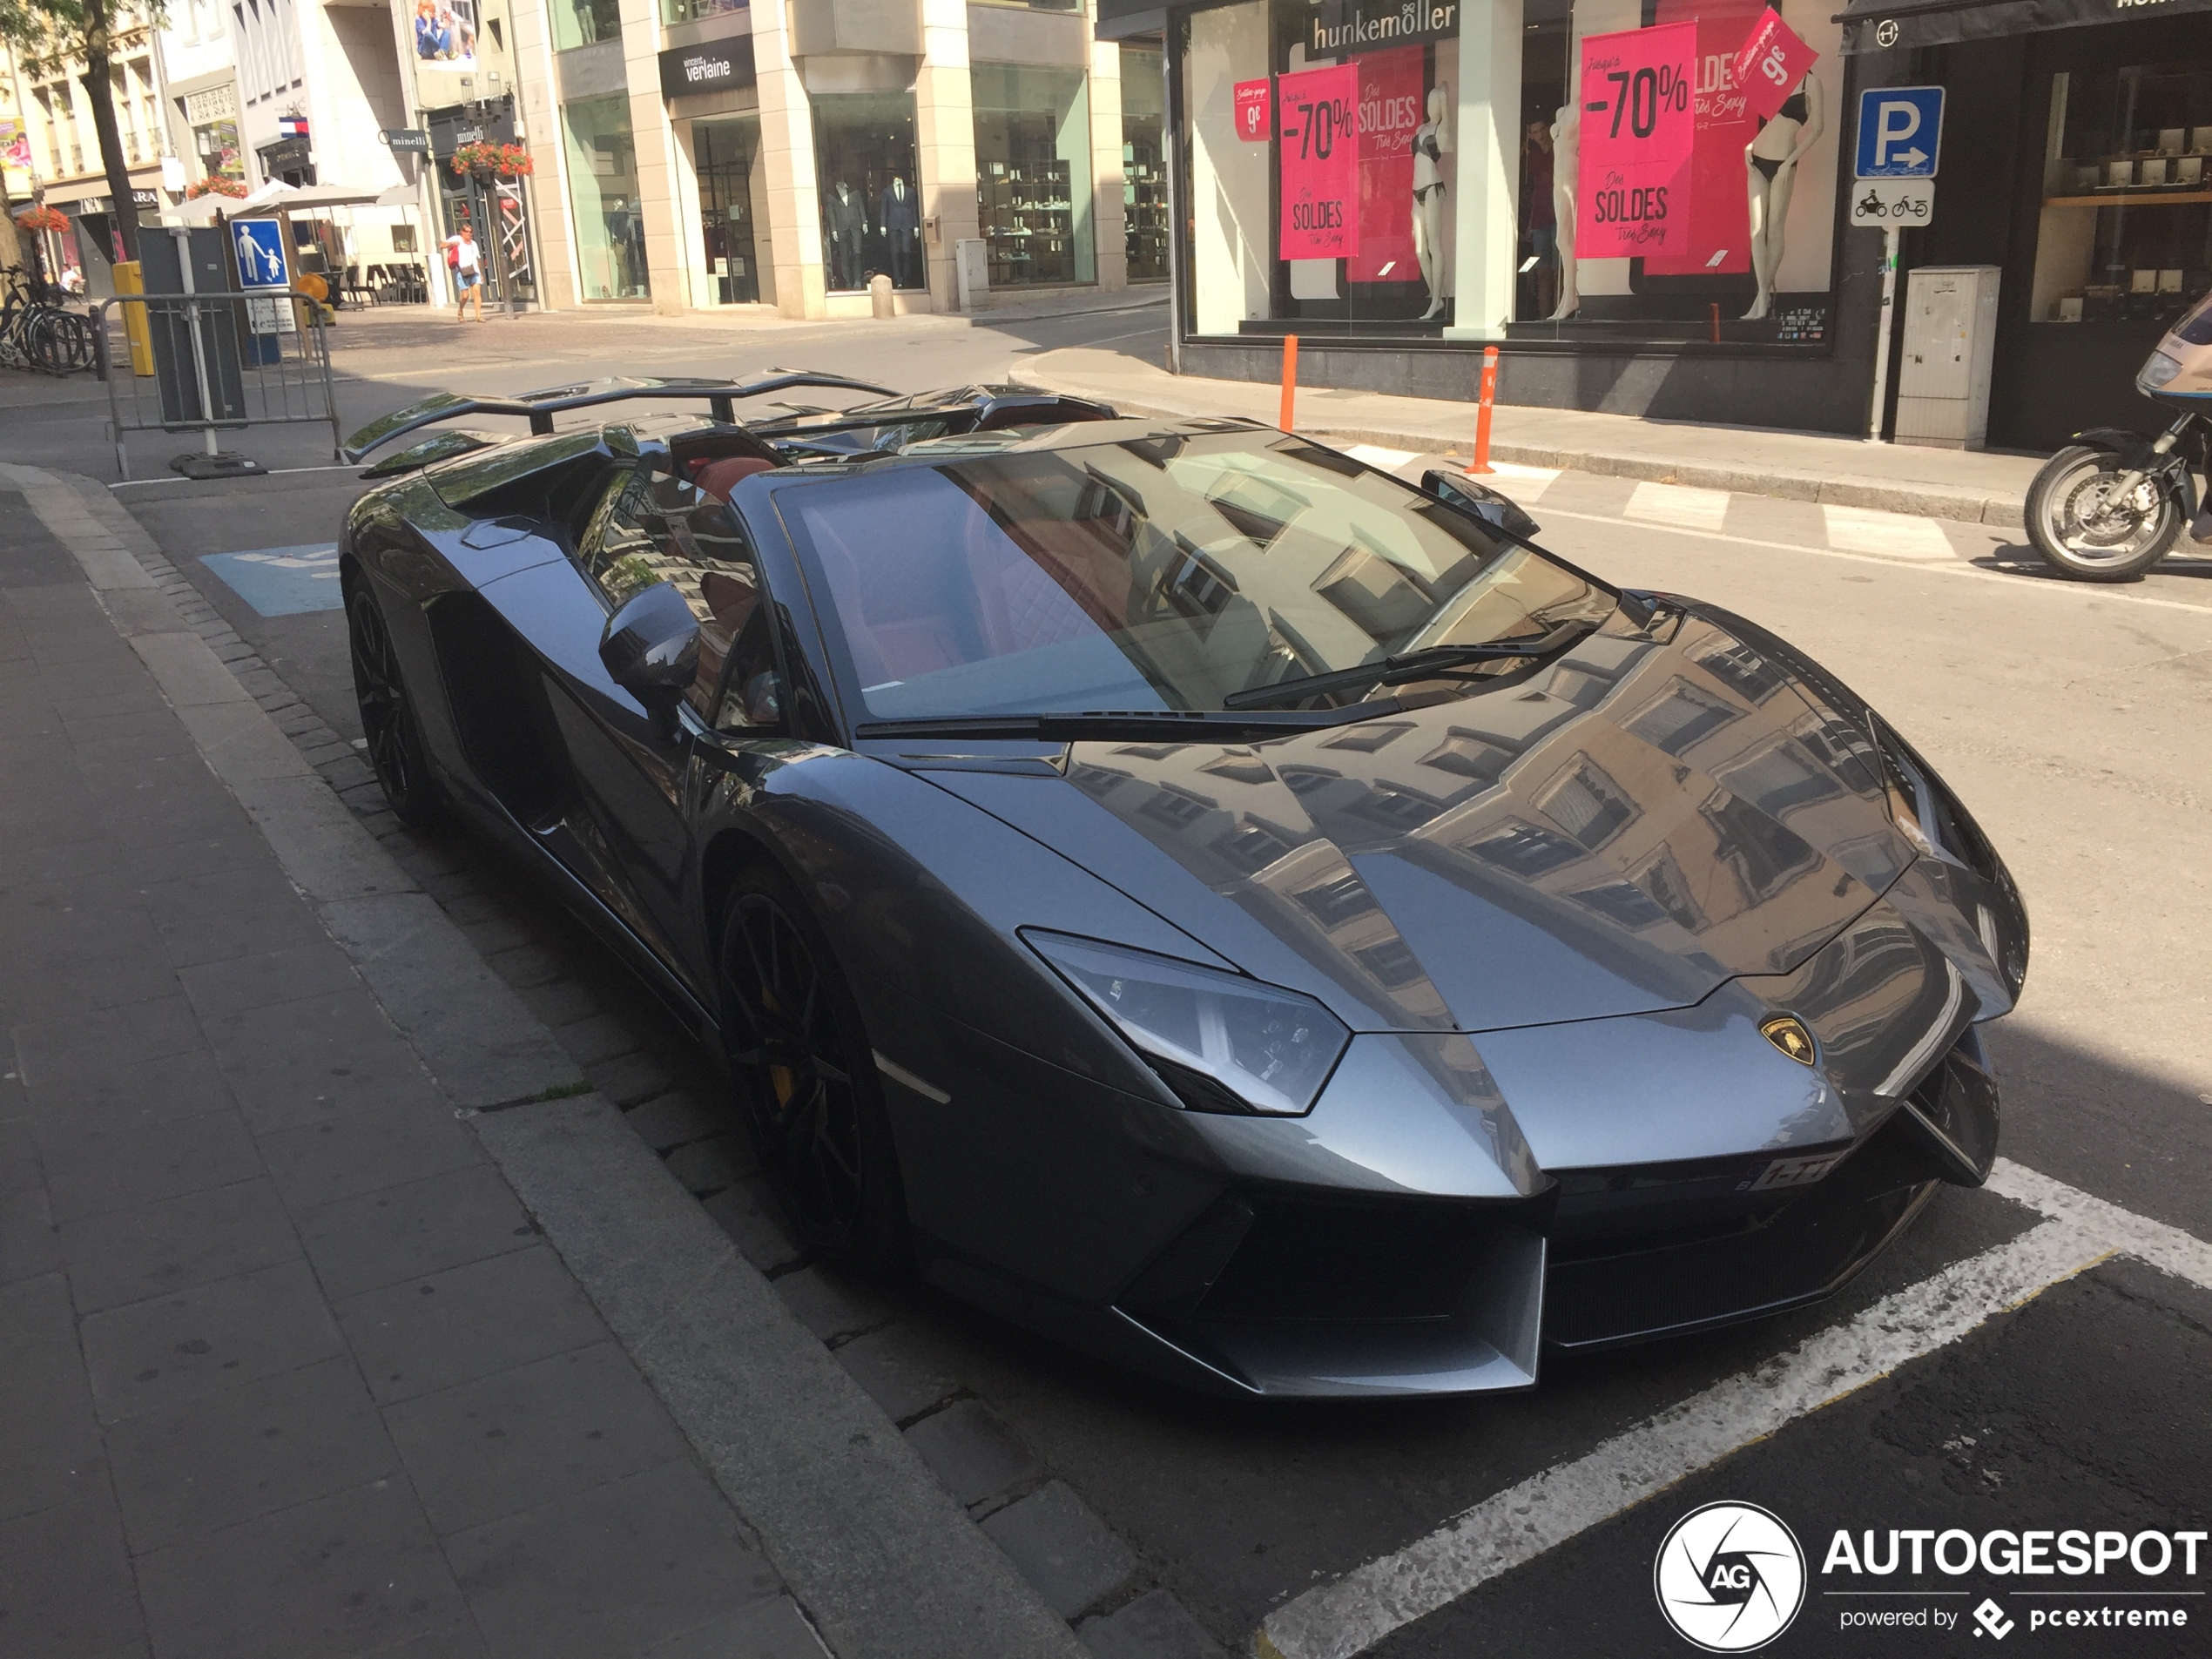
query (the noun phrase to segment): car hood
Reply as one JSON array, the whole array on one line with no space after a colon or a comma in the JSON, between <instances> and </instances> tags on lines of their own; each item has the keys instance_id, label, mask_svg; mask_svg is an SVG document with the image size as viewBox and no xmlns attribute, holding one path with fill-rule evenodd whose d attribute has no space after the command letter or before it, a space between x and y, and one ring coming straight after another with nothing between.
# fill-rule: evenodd
<instances>
[{"instance_id":1,"label":"car hood","mask_svg":"<svg viewBox=\"0 0 2212 1659\"><path fill-rule=\"evenodd\" d=\"M1254 975L1317 995L1357 1029L1480 1031L1683 1008L1735 976L1790 974L1859 915L1912 864L1915 851L1892 824L1870 736L1781 665L1710 617L1674 617L1654 637L1618 622L1528 678L1421 709L1258 745L1077 743L1061 768L910 758L904 763L979 808L1055 848Z\"/></svg>"}]
</instances>

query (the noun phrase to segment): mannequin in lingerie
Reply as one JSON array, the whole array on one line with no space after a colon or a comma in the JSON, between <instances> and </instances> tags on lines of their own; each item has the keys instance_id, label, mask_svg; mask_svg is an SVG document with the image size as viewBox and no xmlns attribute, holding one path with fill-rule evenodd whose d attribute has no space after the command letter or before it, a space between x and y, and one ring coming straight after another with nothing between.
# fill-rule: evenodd
<instances>
[{"instance_id":1,"label":"mannequin in lingerie","mask_svg":"<svg viewBox=\"0 0 2212 1659\"><path fill-rule=\"evenodd\" d=\"M1416 130L1413 142L1413 169L1412 222L1416 258L1431 300L1423 320L1441 317L1446 304L1443 243L1444 199L1447 185L1441 158L1454 149L1449 125L1451 98L1449 84L1440 82L1428 94L1426 121Z\"/></svg>"},{"instance_id":2,"label":"mannequin in lingerie","mask_svg":"<svg viewBox=\"0 0 2212 1659\"><path fill-rule=\"evenodd\" d=\"M1557 111L1553 132L1553 192L1555 218L1556 253L1560 268L1560 299L1548 320L1565 321L1579 310L1578 265L1575 253L1579 133L1579 85L1567 105Z\"/></svg>"},{"instance_id":3,"label":"mannequin in lingerie","mask_svg":"<svg viewBox=\"0 0 2212 1659\"><path fill-rule=\"evenodd\" d=\"M1757 288L1754 302L1743 320L1763 320L1770 314L1777 273L1783 259L1787 218L1799 161L1824 131L1824 92L1819 82L1808 73L1746 148L1750 247Z\"/></svg>"}]
</instances>

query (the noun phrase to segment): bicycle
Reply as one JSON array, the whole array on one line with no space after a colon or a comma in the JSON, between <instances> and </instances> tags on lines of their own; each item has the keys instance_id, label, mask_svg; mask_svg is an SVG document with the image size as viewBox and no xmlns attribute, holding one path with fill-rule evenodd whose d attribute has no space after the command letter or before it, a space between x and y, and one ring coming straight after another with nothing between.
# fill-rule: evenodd
<instances>
[{"instance_id":1,"label":"bicycle","mask_svg":"<svg viewBox=\"0 0 2212 1659\"><path fill-rule=\"evenodd\" d=\"M37 275L25 273L18 266L0 270L0 281L6 284L5 300L0 300L0 365L61 376L92 368L95 360L95 340L90 319L67 307L65 292Z\"/></svg>"}]
</instances>

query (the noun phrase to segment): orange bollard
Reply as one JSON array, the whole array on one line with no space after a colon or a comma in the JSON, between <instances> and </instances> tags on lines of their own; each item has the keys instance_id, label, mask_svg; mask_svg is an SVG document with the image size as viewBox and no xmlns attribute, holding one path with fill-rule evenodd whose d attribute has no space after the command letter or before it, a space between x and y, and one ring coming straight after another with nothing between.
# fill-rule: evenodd
<instances>
[{"instance_id":1,"label":"orange bollard","mask_svg":"<svg viewBox=\"0 0 2212 1659\"><path fill-rule=\"evenodd\" d=\"M1285 336L1282 361L1280 407L1278 425L1286 432L1292 430L1297 374L1298 336L1293 334Z\"/></svg>"},{"instance_id":2,"label":"orange bollard","mask_svg":"<svg viewBox=\"0 0 2212 1659\"><path fill-rule=\"evenodd\" d=\"M1718 302L1713 302L1710 306L1710 343L1716 345L1721 343L1722 340Z\"/></svg>"},{"instance_id":3,"label":"orange bollard","mask_svg":"<svg viewBox=\"0 0 2212 1659\"><path fill-rule=\"evenodd\" d=\"M1480 396L1476 435L1473 463L1467 470L1472 474L1489 474L1494 470L1488 462L1499 358L1498 347L1486 346L1480 387Z\"/></svg>"}]
</instances>

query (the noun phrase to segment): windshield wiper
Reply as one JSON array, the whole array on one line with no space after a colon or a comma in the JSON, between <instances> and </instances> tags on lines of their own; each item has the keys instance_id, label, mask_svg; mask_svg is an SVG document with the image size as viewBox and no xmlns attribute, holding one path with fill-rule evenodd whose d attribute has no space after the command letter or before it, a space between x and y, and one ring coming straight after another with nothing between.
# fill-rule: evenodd
<instances>
[{"instance_id":1,"label":"windshield wiper","mask_svg":"<svg viewBox=\"0 0 2212 1659\"><path fill-rule=\"evenodd\" d=\"M1422 678L1452 668L1483 663L1537 659L1561 651L1595 630L1600 624L1584 619L1564 623L1536 640L1518 644L1491 643L1435 646L1352 667L1293 678L1231 694L1223 699L1225 709L1253 709L1368 685L1391 685Z\"/></svg>"},{"instance_id":2,"label":"windshield wiper","mask_svg":"<svg viewBox=\"0 0 2212 1659\"><path fill-rule=\"evenodd\" d=\"M1238 737L1264 738L1289 735L1352 723L1396 711L1397 702L1386 699L1314 711L1221 712L1203 711L1091 711L1011 716L955 716L862 722L853 729L856 739L934 739L1035 741L1058 743L1089 740L1204 741Z\"/></svg>"}]
</instances>

